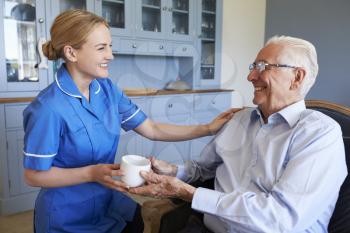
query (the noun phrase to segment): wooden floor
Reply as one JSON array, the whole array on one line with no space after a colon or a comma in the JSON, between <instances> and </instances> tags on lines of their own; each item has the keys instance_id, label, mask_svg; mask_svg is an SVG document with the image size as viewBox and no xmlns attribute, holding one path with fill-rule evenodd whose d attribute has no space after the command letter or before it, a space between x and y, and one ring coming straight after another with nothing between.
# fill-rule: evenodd
<instances>
[{"instance_id":1,"label":"wooden floor","mask_svg":"<svg viewBox=\"0 0 350 233\"><path fill-rule=\"evenodd\" d=\"M0 232L3 233L33 233L33 211L29 211L21 213L12 215L3 216L0 216Z\"/></svg>"}]
</instances>

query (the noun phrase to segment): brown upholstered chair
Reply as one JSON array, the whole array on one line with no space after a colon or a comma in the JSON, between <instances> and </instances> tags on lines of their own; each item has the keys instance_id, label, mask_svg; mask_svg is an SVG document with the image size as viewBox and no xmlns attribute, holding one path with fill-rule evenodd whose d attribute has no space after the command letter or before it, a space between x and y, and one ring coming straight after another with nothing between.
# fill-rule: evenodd
<instances>
[{"instance_id":1,"label":"brown upholstered chair","mask_svg":"<svg viewBox=\"0 0 350 233\"><path fill-rule=\"evenodd\" d=\"M200 213L197 213L191 209L190 203L186 203L180 200L166 199L160 200L152 200L144 202L142 210L145 223L145 233L175 233L182 229L185 225L190 215L194 214L201 215ZM342 129L345 148L347 166L349 171L350 159L350 108L336 104L321 100L307 100L306 103L307 108L313 109L322 112L332 118L339 123ZM349 176L347 176L341 188L334 212L330 221L328 229L330 233L350 233L350 183ZM213 180L203 183L198 183L194 186L213 188Z\"/></svg>"}]
</instances>

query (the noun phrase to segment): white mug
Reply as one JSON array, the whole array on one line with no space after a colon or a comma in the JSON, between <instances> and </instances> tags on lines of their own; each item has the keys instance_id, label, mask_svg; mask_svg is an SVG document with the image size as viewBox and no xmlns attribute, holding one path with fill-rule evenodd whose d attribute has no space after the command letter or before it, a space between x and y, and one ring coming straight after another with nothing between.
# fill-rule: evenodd
<instances>
[{"instance_id":1,"label":"white mug","mask_svg":"<svg viewBox=\"0 0 350 233\"><path fill-rule=\"evenodd\" d=\"M121 162L120 169L123 171L124 175L120 179L130 187L136 187L141 185L145 182L143 178L140 176L140 172L143 171L147 171L147 172L151 170L151 164L150 160L144 157L137 155L124 155L121 160Z\"/></svg>"}]
</instances>

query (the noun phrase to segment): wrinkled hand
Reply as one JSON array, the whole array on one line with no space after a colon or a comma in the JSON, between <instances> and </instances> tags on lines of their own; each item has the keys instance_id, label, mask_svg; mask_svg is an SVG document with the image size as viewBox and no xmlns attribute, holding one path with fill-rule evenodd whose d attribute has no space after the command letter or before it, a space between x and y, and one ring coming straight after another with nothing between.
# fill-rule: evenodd
<instances>
[{"instance_id":1,"label":"wrinkled hand","mask_svg":"<svg viewBox=\"0 0 350 233\"><path fill-rule=\"evenodd\" d=\"M176 176L177 172L177 168L178 169L176 165L168 163L162 160L158 160L154 157L151 157L150 159L153 171L158 174L172 176Z\"/></svg>"},{"instance_id":2,"label":"wrinkled hand","mask_svg":"<svg viewBox=\"0 0 350 233\"><path fill-rule=\"evenodd\" d=\"M126 192L127 188L126 184L121 181L115 180L114 181L113 176L119 176L123 175L122 171L120 169L120 165L118 164L99 164L95 165L91 165L90 168L90 173L91 181L100 183L101 184L109 188L119 190L117 191Z\"/></svg>"},{"instance_id":3,"label":"wrinkled hand","mask_svg":"<svg viewBox=\"0 0 350 233\"><path fill-rule=\"evenodd\" d=\"M180 180L174 177L163 175L159 175L155 173L151 172L145 172L143 171L139 174L146 180L148 184L144 186L129 189L130 193L149 196L158 197L174 197L182 199L186 201L191 202L196 188L187 184Z\"/></svg>"},{"instance_id":4,"label":"wrinkled hand","mask_svg":"<svg viewBox=\"0 0 350 233\"><path fill-rule=\"evenodd\" d=\"M207 125L209 129L209 131L211 135L215 135L229 120L233 117L235 112L237 112L241 110L241 108L232 108L218 115L212 122Z\"/></svg>"}]
</instances>

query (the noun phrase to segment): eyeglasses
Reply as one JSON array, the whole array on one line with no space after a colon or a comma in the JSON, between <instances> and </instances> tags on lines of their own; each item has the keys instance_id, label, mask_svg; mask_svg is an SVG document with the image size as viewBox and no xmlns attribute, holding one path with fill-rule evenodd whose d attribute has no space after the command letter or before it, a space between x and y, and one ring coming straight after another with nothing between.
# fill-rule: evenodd
<instances>
[{"instance_id":1,"label":"eyeglasses","mask_svg":"<svg viewBox=\"0 0 350 233\"><path fill-rule=\"evenodd\" d=\"M255 69L259 71L259 74L267 69L267 67L273 66L271 67L284 68L289 68L296 69L300 67L294 66L283 64L271 64L261 61L259 62L255 62L249 65L249 70L252 71Z\"/></svg>"}]
</instances>

